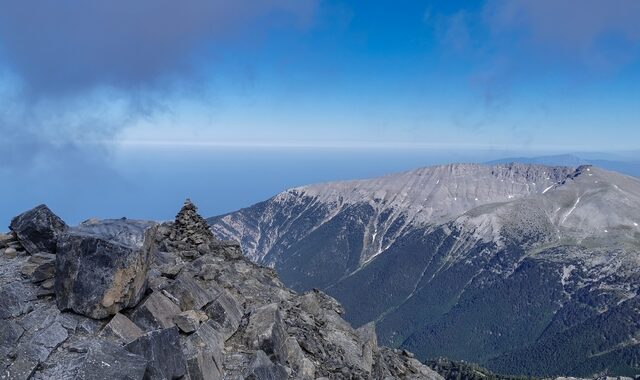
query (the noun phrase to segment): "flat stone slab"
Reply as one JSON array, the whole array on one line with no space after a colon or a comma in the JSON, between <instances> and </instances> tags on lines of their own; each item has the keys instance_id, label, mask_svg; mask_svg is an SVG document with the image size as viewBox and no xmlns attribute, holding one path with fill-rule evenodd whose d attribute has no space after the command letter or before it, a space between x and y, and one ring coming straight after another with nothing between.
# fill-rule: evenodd
<instances>
[{"instance_id":1,"label":"flat stone slab","mask_svg":"<svg viewBox=\"0 0 640 380\"><path fill-rule=\"evenodd\" d=\"M141 380L145 378L145 374L147 367L147 361L144 357L130 352L121 347L111 343L104 341L89 348L85 359L75 378L77 380L111 380L120 379Z\"/></svg>"}]
</instances>

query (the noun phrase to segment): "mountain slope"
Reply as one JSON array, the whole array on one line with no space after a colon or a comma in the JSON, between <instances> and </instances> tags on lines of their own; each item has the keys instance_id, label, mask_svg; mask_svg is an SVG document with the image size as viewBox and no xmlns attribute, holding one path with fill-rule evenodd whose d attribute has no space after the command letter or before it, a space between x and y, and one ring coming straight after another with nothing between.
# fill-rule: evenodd
<instances>
[{"instance_id":1,"label":"mountain slope","mask_svg":"<svg viewBox=\"0 0 640 380\"><path fill-rule=\"evenodd\" d=\"M357 325L376 320L379 338L387 344L411 348L422 359L440 356L475 361L504 373L561 374L589 375L594 371L610 368L625 374L637 372L636 327L628 321L610 322L617 339L604 338L593 348L566 355L566 363L542 365L549 342L564 342L567 354L584 337L572 332L590 325L608 312L637 298L640 237L640 183L637 179L587 166L572 168L517 164L496 165L446 165L368 180L313 185L289 190L261 204L209 220L216 235L240 240L253 260L273 266L287 284L297 289L321 288L344 303L349 321Z\"/></svg>"}]
</instances>

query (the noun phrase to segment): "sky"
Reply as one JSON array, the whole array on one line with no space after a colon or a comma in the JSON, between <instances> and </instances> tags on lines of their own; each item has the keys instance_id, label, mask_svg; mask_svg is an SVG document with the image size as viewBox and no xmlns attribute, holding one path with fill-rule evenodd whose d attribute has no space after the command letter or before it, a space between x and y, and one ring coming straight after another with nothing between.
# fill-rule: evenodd
<instances>
[{"instance_id":1,"label":"sky","mask_svg":"<svg viewBox=\"0 0 640 380\"><path fill-rule=\"evenodd\" d=\"M30 1L0 0L0 174L20 185L11 191L44 185L35 179L44 179L46 183L81 183L91 176L115 179L127 166L138 167L139 162L122 160L118 152L153 148L155 154L174 149L300 149L428 150L433 152L508 151L518 155L537 152L639 152L640 131L640 1L631 0L340 1L326 0L146 0L132 1L54 0ZM71 191L61 184L60 197ZM19 206L5 203L4 210Z\"/></svg>"}]
</instances>

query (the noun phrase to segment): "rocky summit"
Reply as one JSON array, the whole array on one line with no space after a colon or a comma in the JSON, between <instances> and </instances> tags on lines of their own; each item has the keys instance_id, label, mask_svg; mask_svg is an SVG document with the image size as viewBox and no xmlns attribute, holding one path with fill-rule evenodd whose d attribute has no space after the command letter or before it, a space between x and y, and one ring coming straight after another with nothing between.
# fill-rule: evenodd
<instances>
[{"instance_id":1,"label":"rocky summit","mask_svg":"<svg viewBox=\"0 0 640 380\"><path fill-rule=\"evenodd\" d=\"M0 379L381 379L441 379L439 375L415 359L411 353L378 346L372 323L355 329L342 318L343 308L336 300L318 290L298 294L282 285L274 271L245 259L238 243L216 240L192 203L188 200L173 222L160 224L131 220L89 220L76 227L69 227L43 204L13 219L10 233L0 234Z\"/></svg>"}]
</instances>

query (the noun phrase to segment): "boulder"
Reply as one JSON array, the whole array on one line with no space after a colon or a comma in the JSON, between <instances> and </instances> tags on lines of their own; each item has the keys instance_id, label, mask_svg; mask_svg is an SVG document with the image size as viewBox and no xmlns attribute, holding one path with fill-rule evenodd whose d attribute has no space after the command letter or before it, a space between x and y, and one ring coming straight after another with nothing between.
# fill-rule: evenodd
<instances>
[{"instance_id":1,"label":"boulder","mask_svg":"<svg viewBox=\"0 0 640 380\"><path fill-rule=\"evenodd\" d=\"M180 345L178 329L175 327L172 328L152 331L147 333L125 346L128 351L141 356L148 360L147 369L145 375L145 379L152 380L177 379L186 374L186 362Z\"/></svg>"},{"instance_id":2,"label":"boulder","mask_svg":"<svg viewBox=\"0 0 640 380\"><path fill-rule=\"evenodd\" d=\"M179 306L177 305L168 298L159 292L153 291L142 303L137 306L131 316L134 322L143 329L147 331L163 328L169 328L174 326L173 317L181 312Z\"/></svg>"},{"instance_id":3,"label":"boulder","mask_svg":"<svg viewBox=\"0 0 640 380\"><path fill-rule=\"evenodd\" d=\"M244 332L247 346L257 350L262 350L269 354L278 354L287 337L286 329L279 311L278 304L272 303L259 308L252 312L249 317L249 321Z\"/></svg>"},{"instance_id":4,"label":"boulder","mask_svg":"<svg viewBox=\"0 0 640 380\"><path fill-rule=\"evenodd\" d=\"M16 235L19 241L29 254L34 254L42 251L50 253L56 253L56 243L58 236L67 230L67 225L45 205L40 205L32 209L13 218L10 224L10 228Z\"/></svg>"},{"instance_id":5,"label":"boulder","mask_svg":"<svg viewBox=\"0 0 640 380\"><path fill-rule=\"evenodd\" d=\"M125 308L135 306L143 296L147 287L147 273L154 244L153 227L146 232L149 236L142 247L134 247L103 239L97 235L75 232L67 233L59 237L57 249L55 292L58 307L62 310L70 309L79 314L98 319L113 315Z\"/></svg>"},{"instance_id":6,"label":"boulder","mask_svg":"<svg viewBox=\"0 0 640 380\"><path fill-rule=\"evenodd\" d=\"M113 338L121 344L127 344L142 336L144 332L134 323L127 317L117 312L112 318L108 324L103 329L100 333L100 336Z\"/></svg>"},{"instance_id":7,"label":"boulder","mask_svg":"<svg viewBox=\"0 0 640 380\"><path fill-rule=\"evenodd\" d=\"M112 380L117 379L140 380L144 378L147 367L147 360L140 355L132 353L117 345L104 341L99 341L88 349L87 355L76 376L75 380Z\"/></svg>"}]
</instances>

